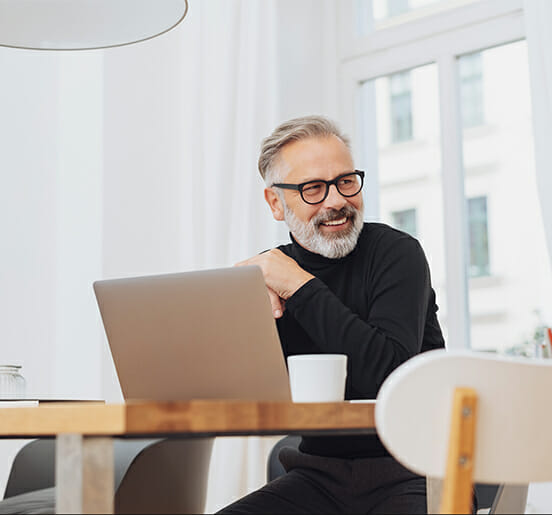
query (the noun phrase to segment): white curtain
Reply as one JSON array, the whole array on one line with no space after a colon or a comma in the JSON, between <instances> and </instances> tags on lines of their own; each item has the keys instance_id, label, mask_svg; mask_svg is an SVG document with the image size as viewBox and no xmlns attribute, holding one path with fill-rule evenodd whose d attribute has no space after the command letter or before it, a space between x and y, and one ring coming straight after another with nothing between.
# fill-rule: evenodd
<instances>
[{"instance_id":1,"label":"white curtain","mask_svg":"<svg viewBox=\"0 0 552 515\"><path fill-rule=\"evenodd\" d=\"M286 228L273 220L263 198L263 184L256 167L260 141L278 122L278 81L276 23L276 2L251 0L191 0L187 17L177 29L147 43L105 52L105 124L104 275L111 276L169 272L228 266L288 239ZM206 510L213 512L263 484L265 480L266 458L275 438L225 438L216 440L213 451ZM113 368L106 356L106 379L114 383Z\"/></svg>"},{"instance_id":2,"label":"white curtain","mask_svg":"<svg viewBox=\"0 0 552 515\"><path fill-rule=\"evenodd\" d=\"M280 239L286 239L286 231L272 220L262 194L263 184L256 169L260 139L269 133L278 121L278 77L276 47L276 7L273 1L242 0L238 1L216 0L190 3L190 11L183 28L184 59L183 76L184 112L184 168L186 172L183 216L184 220L182 239L185 246L184 257L186 266L192 269L227 266L272 246ZM266 458L276 438L225 438L215 440L210 471L206 511L211 513L262 485L265 480Z\"/></svg>"},{"instance_id":3,"label":"white curtain","mask_svg":"<svg viewBox=\"0 0 552 515\"><path fill-rule=\"evenodd\" d=\"M182 28L184 65L182 69L184 135L185 203L183 213L187 220L183 236L186 264L192 268L226 266L274 245L275 241L286 236L286 232L272 220L263 198L263 184L256 167L260 140L269 133L278 121L278 83L276 27L276 7L274 1L241 0L237 1L212 0L190 3L190 10Z\"/></svg>"},{"instance_id":4,"label":"white curtain","mask_svg":"<svg viewBox=\"0 0 552 515\"><path fill-rule=\"evenodd\" d=\"M186 173L183 215L185 219L183 235L185 266L192 269L230 265L273 245L282 229L272 220L262 195L263 184L256 170L259 142L277 123L277 82L275 24L275 2L217 0L206 2L191 2L189 15L183 28L184 62L183 73L184 117L184 169ZM211 464L206 511L213 512L265 483L266 456L276 439L248 438L216 439Z\"/></svg>"},{"instance_id":5,"label":"white curtain","mask_svg":"<svg viewBox=\"0 0 552 515\"><path fill-rule=\"evenodd\" d=\"M530 76L532 95L536 169L538 189L549 253L552 263L552 117L552 33L550 29L552 25L552 2L548 0L525 0L524 6L525 10L526 32L529 56Z\"/></svg>"}]
</instances>

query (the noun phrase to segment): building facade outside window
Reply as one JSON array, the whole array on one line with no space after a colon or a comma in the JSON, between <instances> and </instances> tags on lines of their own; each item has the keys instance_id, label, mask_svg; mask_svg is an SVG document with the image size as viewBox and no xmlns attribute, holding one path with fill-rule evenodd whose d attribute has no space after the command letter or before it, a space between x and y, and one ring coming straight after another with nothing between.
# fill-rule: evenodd
<instances>
[{"instance_id":1,"label":"building facade outside window","mask_svg":"<svg viewBox=\"0 0 552 515\"><path fill-rule=\"evenodd\" d=\"M410 75L408 71L395 74L389 77L390 85L391 129L391 142L398 143L412 139L412 97Z\"/></svg>"},{"instance_id":2,"label":"building facade outside window","mask_svg":"<svg viewBox=\"0 0 552 515\"><path fill-rule=\"evenodd\" d=\"M487 197L468 198L468 214L469 236L470 254L469 277L475 277L490 275L488 225L487 216Z\"/></svg>"},{"instance_id":3,"label":"building facade outside window","mask_svg":"<svg viewBox=\"0 0 552 515\"><path fill-rule=\"evenodd\" d=\"M388 17L396 16L408 11L409 9L409 0L387 0L387 7Z\"/></svg>"},{"instance_id":4,"label":"building facade outside window","mask_svg":"<svg viewBox=\"0 0 552 515\"><path fill-rule=\"evenodd\" d=\"M484 104L483 93L483 73L482 54L479 52L462 56L459 60L460 88L462 111L462 122L464 128L473 127L484 123L484 112L483 108Z\"/></svg>"},{"instance_id":5,"label":"building facade outside window","mask_svg":"<svg viewBox=\"0 0 552 515\"><path fill-rule=\"evenodd\" d=\"M414 237L418 237L417 236L416 209L406 209L408 210L396 211L392 213L393 225L396 228L409 234Z\"/></svg>"}]
</instances>

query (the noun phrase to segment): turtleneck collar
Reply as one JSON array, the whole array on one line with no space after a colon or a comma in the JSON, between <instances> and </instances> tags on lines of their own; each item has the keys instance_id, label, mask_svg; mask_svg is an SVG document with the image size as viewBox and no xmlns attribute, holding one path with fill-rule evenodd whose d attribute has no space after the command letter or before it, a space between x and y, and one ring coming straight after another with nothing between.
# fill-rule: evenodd
<instances>
[{"instance_id":1,"label":"turtleneck collar","mask_svg":"<svg viewBox=\"0 0 552 515\"><path fill-rule=\"evenodd\" d=\"M290 232L289 234L292 242L292 253L294 258L301 266L305 266L313 270L322 269L345 261L355 252L356 248L348 255L342 258L329 258L313 252L301 246Z\"/></svg>"}]
</instances>

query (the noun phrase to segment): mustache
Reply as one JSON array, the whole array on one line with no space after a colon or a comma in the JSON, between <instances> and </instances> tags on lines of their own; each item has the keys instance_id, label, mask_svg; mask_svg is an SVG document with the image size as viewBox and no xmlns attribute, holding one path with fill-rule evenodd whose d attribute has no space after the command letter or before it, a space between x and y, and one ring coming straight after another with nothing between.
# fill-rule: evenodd
<instances>
[{"instance_id":1,"label":"mustache","mask_svg":"<svg viewBox=\"0 0 552 515\"><path fill-rule=\"evenodd\" d=\"M351 206L344 206L341 210L330 209L317 215L312 219L312 223L316 226L318 226L323 223L341 219L345 217L350 218L354 221L354 220L358 213L358 210Z\"/></svg>"}]
</instances>

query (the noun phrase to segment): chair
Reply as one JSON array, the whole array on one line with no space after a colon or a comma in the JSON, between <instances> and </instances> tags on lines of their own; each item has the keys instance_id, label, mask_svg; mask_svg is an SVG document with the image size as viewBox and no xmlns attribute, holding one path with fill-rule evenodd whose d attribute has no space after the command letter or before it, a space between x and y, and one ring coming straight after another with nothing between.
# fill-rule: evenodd
<instances>
[{"instance_id":1,"label":"chair","mask_svg":"<svg viewBox=\"0 0 552 515\"><path fill-rule=\"evenodd\" d=\"M176 439L172 440L162 439L135 440L114 439L115 491L115 513L201 513L204 509L209 464L213 438L199 438L194 440ZM15 457L7 483L4 497L5 503L0 502L0 513L5 513L4 507L25 511L29 509L36 513L49 513L55 502L55 439L40 439L27 443Z\"/></svg>"},{"instance_id":2,"label":"chair","mask_svg":"<svg viewBox=\"0 0 552 515\"><path fill-rule=\"evenodd\" d=\"M278 457L280 450L284 447L291 447L295 449L298 449L301 439L301 437L296 435L289 435L278 440L270 452L267 462L267 481L269 482L285 474L286 472Z\"/></svg>"},{"instance_id":3,"label":"chair","mask_svg":"<svg viewBox=\"0 0 552 515\"><path fill-rule=\"evenodd\" d=\"M552 424L552 406L550 399L552 388L552 361L502 357L477 352L436 350L414 357L393 372L382 385L376 402L376 425L379 436L391 454L405 466L417 473L432 478L444 478L441 511L448 513L468 513L471 506L472 482L502 484L492 508L493 513L524 513L529 482L552 481L552 441L548 429Z\"/></svg>"}]
</instances>

